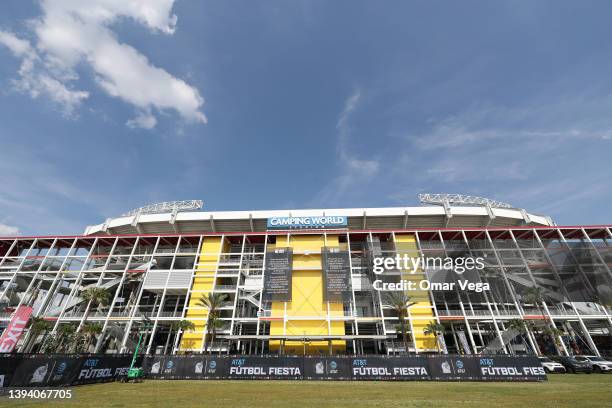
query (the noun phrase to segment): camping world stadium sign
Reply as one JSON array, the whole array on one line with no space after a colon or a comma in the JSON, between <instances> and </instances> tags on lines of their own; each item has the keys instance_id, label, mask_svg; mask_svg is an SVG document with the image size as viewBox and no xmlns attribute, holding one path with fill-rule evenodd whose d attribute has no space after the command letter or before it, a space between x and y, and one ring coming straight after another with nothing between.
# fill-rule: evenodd
<instances>
[{"instance_id":1,"label":"camping world stadium sign","mask_svg":"<svg viewBox=\"0 0 612 408\"><path fill-rule=\"evenodd\" d=\"M305 217L272 217L267 219L267 229L307 229L330 228L340 228L347 227L347 216L307 216Z\"/></svg>"}]
</instances>

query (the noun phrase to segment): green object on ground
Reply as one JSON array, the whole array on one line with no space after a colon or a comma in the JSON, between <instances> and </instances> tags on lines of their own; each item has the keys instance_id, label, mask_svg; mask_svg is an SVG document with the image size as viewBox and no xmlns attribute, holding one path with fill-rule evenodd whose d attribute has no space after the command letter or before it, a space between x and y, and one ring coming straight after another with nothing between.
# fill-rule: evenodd
<instances>
[{"instance_id":1,"label":"green object on ground","mask_svg":"<svg viewBox=\"0 0 612 408\"><path fill-rule=\"evenodd\" d=\"M143 375L143 369L141 368L129 368L127 376L128 380L132 379L136 379L142 377Z\"/></svg>"},{"instance_id":2,"label":"green object on ground","mask_svg":"<svg viewBox=\"0 0 612 408\"><path fill-rule=\"evenodd\" d=\"M143 369L141 368L134 367L136 362L141 343L143 337L150 325L150 321L146 316L145 319L144 329L139 333L139 337L138 342L134 351L132 360L130 366L128 370L127 378L124 379L124 381L134 380L136 382L142 382L144 375Z\"/></svg>"}]
</instances>

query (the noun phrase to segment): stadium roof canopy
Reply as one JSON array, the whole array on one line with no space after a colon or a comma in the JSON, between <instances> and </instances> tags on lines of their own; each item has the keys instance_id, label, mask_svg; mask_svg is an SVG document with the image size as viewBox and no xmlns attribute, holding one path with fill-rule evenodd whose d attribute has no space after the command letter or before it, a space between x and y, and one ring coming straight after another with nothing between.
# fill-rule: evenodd
<instances>
[{"instance_id":1,"label":"stadium roof canopy","mask_svg":"<svg viewBox=\"0 0 612 408\"><path fill-rule=\"evenodd\" d=\"M346 216L349 230L377 229L447 228L497 227L516 226L550 226L555 225L549 217L530 214L523 209L509 208L497 208L490 205L456 205L451 202L444 205L410 207L288 210L254 211L186 211L176 208L168 212L159 212L134 211L125 216L108 219L104 223L87 227L84 235L101 234L144 234L230 232L261 232L267 230L267 219L274 217Z\"/></svg>"}]
</instances>

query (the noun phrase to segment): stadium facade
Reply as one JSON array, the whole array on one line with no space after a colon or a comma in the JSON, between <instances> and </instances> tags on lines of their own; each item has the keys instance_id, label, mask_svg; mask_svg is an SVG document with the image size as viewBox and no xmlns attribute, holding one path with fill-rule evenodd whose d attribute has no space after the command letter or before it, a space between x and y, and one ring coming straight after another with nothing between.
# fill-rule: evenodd
<instances>
[{"instance_id":1,"label":"stadium facade","mask_svg":"<svg viewBox=\"0 0 612 408\"><path fill-rule=\"evenodd\" d=\"M373 353L378 354L455 352L464 353L606 354L612 350L612 226L556 226L551 219L489 200L457 196L426 196L422 201L432 204L418 207L271 211L203 212L199 202L174 202L145 207L86 229L81 236L0 237L0 327L6 328L24 307L50 323L51 335L68 322L80 328L86 321L100 323L103 333L97 334L88 351L115 353L134 349L144 320L150 322L142 340L146 353L196 353L207 352L257 354ZM486 262L476 278L491 288L483 292L418 290L409 292L411 304L408 310L409 351L398 332L399 318L384 293L373 289L372 257L401 255L435 257L481 257ZM200 304L200 298L212 292L225 295L214 342L207 335L208 309ZM16 351L36 351L48 333L26 334L20 338ZM110 295L107 305L87 302L79 295L92 286L105 289ZM348 270L340 298L330 295L327 280L344 267ZM424 268L409 274L401 270L385 278L391 281L424 279L432 272ZM426 329L430 321L444 326L444 333L437 337ZM195 328L183 331L172 322L191 321ZM335 256L341 266L335 272L329 268L328 259ZM524 330L516 326L516 320L525 322ZM276 281L270 282L270 273L276 273Z\"/></svg>"}]
</instances>

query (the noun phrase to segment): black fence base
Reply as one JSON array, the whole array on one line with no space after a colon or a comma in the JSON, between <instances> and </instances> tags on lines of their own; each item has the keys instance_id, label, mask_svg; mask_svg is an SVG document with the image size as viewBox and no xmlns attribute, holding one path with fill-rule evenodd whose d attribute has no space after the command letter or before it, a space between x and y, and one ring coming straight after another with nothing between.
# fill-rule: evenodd
<instances>
[{"instance_id":1,"label":"black fence base","mask_svg":"<svg viewBox=\"0 0 612 408\"><path fill-rule=\"evenodd\" d=\"M70 386L114 381L126 376L132 359L132 355L82 354L6 354L0 356L0 389L8 387L55 387Z\"/></svg>"},{"instance_id":2,"label":"black fence base","mask_svg":"<svg viewBox=\"0 0 612 408\"><path fill-rule=\"evenodd\" d=\"M193 355L191 356L149 356L144 359L143 365L146 378L157 379L240 379L255 380L259 379L318 380L384 380L407 381L415 380L460 381L543 381L547 380L545 371L537 357L531 356L488 355L482 356L448 355L424 356L320 356L225 356Z\"/></svg>"},{"instance_id":3,"label":"black fence base","mask_svg":"<svg viewBox=\"0 0 612 408\"><path fill-rule=\"evenodd\" d=\"M285 356L271 355L267 356L156 355L140 357L137 366L143 366L145 378L156 379L213 380L217 379L248 380L350 380L432 381L546 381L546 373L537 357L498 355L476 356L454 355L419 356ZM132 355L32 355L6 354L0 356L0 389L8 387L57 387L106 382L124 379L132 360Z\"/></svg>"}]
</instances>

